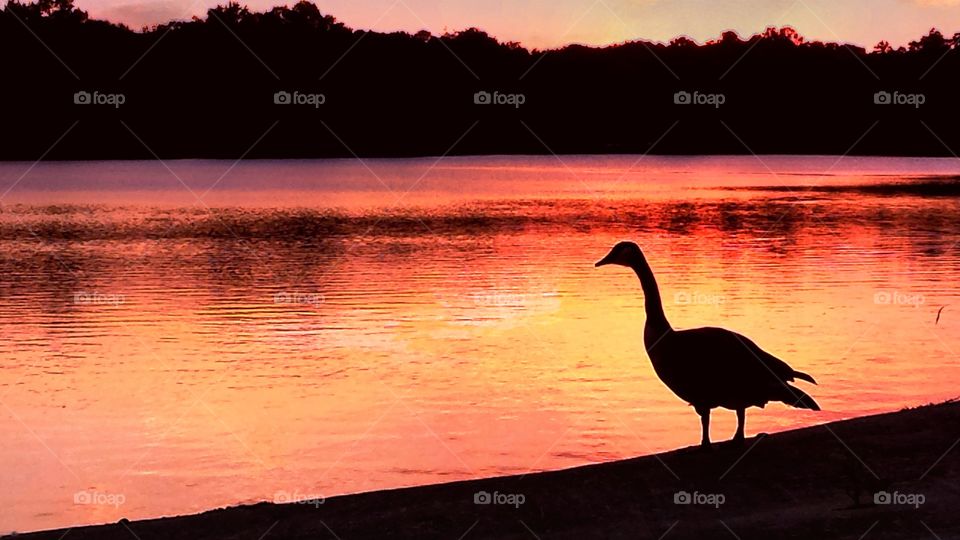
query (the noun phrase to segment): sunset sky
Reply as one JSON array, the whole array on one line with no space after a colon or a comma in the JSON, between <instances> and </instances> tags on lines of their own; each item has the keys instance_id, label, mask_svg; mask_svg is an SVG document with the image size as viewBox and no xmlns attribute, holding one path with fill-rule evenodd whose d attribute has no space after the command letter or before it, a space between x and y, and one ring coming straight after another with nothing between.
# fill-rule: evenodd
<instances>
[{"instance_id":1,"label":"sunset sky","mask_svg":"<svg viewBox=\"0 0 960 540\"><path fill-rule=\"evenodd\" d=\"M473 0L316 0L322 11L333 15L353 28L386 31L398 30L415 31L426 29L436 34L476 26L505 41L518 41L530 48L545 48L571 43L601 45L639 38L665 41L681 34L700 41L716 37L724 30L733 29L744 35L755 33L771 25L791 25L809 38L853 43L869 47L884 39L900 46L936 27L950 34L960 31L960 0L570 0L504 0L484 2ZM228 0L76 0L77 5L95 17L124 22L135 28L204 13L207 8ZM259 10L282 4L284 0L250 0L246 5Z\"/></svg>"}]
</instances>

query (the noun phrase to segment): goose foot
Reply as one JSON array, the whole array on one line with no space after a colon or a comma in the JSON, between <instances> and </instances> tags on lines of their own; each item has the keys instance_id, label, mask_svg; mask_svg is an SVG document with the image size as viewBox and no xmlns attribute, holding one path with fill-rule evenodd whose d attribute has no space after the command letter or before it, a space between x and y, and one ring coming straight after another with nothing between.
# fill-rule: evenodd
<instances>
[{"instance_id":1,"label":"goose foot","mask_svg":"<svg viewBox=\"0 0 960 540\"><path fill-rule=\"evenodd\" d=\"M695 407L696 412L700 415L701 421L702 432L701 445L701 449L707 450L711 450L709 426L710 416L710 408L706 407Z\"/></svg>"},{"instance_id":2,"label":"goose foot","mask_svg":"<svg viewBox=\"0 0 960 540\"><path fill-rule=\"evenodd\" d=\"M738 422L738 426L734 436L732 442L737 445L743 445L745 440L745 408L741 408L736 410Z\"/></svg>"}]
</instances>

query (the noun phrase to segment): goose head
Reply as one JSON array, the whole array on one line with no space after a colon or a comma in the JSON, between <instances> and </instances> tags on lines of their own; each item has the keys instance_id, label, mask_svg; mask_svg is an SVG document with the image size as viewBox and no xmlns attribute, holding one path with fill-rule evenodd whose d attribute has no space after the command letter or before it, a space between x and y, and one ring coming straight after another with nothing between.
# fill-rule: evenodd
<instances>
[{"instance_id":1,"label":"goose head","mask_svg":"<svg viewBox=\"0 0 960 540\"><path fill-rule=\"evenodd\" d=\"M632 242L624 241L616 244L607 255L599 261L595 263L595 267L599 267L612 264L628 267L635 267L637 263L644 261L644 257L638 245Z\"/></svg>"}]
</instances>

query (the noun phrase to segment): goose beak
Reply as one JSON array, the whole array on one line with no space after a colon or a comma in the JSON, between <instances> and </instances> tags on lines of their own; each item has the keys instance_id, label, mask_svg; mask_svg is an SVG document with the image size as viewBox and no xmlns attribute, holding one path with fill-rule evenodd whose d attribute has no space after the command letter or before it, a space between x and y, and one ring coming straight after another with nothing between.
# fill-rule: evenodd
<instances>
[{"instance_id":1,"label":"goose beak","mask_svg":"<svg viewBox=\"0 0 960 540\"><path fill-rule=\"evenodd\" d=\"M612 261L610 259L610 255L608 255L603 258L597 262L595 263L595 267L601 267L607 265L612 264Z\"/></svg>"}]
</instances>

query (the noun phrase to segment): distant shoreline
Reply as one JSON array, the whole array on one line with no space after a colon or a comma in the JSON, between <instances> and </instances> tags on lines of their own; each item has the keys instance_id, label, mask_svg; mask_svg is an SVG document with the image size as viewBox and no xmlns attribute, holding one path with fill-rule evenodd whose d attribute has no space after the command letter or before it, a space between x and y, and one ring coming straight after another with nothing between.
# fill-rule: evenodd
<instances>
[{"instance_id":1,"label":"distant shoreline","mask_svg":"<svg viewBox=\"0 0 960 540\"><path fill-rule=\"evenodd\" d=\"M453 158L513 158L536 157L549 158L564 157L627 157L632 156L650 158L720 158L731 157L788 158L882 159L937 159L957 161L957 157L949 154L888 154L790 153L778 152L753 154L747 153L665 153L621 152L600 152L537 153L525 152L508 153L504 152L492 153L407 154L384 154L357 156L347 155L312 156L262 156L244 157L241 161L235 157L207 156L161 157L163 162L188 161L260 162L273 161L350 161L376 159L416 160L420 159L433 160ZM115 157L105 158L93 157L87 158L72 158L16 159L0 159L0 164L27 163L87 163L148 162L157 161L156 157Z\"/></svg>"},{"instance_id":2,"label":"distant shoreline","mask_svg":"<svg viewBox=\"0 0 960 540\"><path fill-rule=\"evenodd\" d=\"M375 154L358 156L344 155L291 156L285 155L269 156L261 155L243 158L242 161L313 161L371 159L436 159L466 157L484 158L507 157L526 157L625 156L670 157L742 157L746 156L769 157L801 157L868 158L886 158L945 159L956 160L957 158L946 151L939 154L915 154L905 153L873 154L869 153L859 154L854 152L845 154L776 152L751 154L747 152L739 153L719 152L715 153L703 152L679 153L646 153L638 151L610 151L580 152L573 151L553 154L548 152L534 153L529 152L467 153L451 153L443 155L431 153L421 154ZM14 159L0 158L0 163L32 163L37 161L46 163L93 162L104 162L157 161L156 157L63 157L38 159ZM238 161L236 157L195 155L190 156L160 157L164 161Z\"/></svg>"},{"instance_id":3,"label":"distant shoreline","mask_svg":"<svg viewBox=\"0 0 960 540\"><path fill-rule=\"evenodd\" d=\"M748 439L743 447L721 442L709 453L692 447L665 453L564 470L381 491L329 498L320 504L256 504L208 511L201 514L70 528L68 539L172 539L223 540L237 538L472 538L662 538L734 537L739 538L862 538L869 530L879 538L948 538L960 534L960 515L955 511L956 487L960 482L960 402L950 402L847 420ZM63 538L69 529L15 535L19 539L43 540Z\"/></svg>"}]
</instances>

